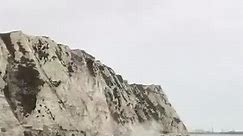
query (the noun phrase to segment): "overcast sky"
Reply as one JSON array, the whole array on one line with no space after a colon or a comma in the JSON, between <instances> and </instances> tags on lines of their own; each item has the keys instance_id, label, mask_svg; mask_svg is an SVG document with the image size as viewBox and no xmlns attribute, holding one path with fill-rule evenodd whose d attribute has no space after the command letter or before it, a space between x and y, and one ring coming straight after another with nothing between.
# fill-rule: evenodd
<instances>
[{"instance_id":1,"label":"overcast sky","mask_svg":"<svg viewBox=\"0 0 243 136\"><path fill-rule=\"evenodd\" d=\"M0 0L0 32L5 32L13 30L21 30L25 33L33 35L46 35L58 42L66 44L73 48L83 49L95 56L104 63L110 66L118 73L122 74L124 78L131 82L149 84L153 83L162 85L170 100L189 130L194 129L210 129L213 127L218 130L239 129L243 130L243 16L243 0L20 0Z\"/></svg>"}]
</instances>

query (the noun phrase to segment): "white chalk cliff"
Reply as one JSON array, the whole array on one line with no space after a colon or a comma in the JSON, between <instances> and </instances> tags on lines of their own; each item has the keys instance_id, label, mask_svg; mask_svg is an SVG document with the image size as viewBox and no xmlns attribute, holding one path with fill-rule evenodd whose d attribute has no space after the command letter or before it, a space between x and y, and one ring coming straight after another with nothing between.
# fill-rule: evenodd
<instances>
[{"instance_id":1,"label":"white chalk cliff","mask_svg":"<svg viewBox=\"0 0 243 136\"><path fill-rule=\"evenodd\" d=\"M67 46L56 43L48 37L42 36L31 36L24 34L20 31L10 33L0 34L0 132L0 136L150 136L173 135L187 135L187 131L185 126L171 105L161 87L157 85L152 85L130 84L119 75L118 75L109 67L103 64L92 56L81 50L72 50Z\"/></svg>"}]
</instances>

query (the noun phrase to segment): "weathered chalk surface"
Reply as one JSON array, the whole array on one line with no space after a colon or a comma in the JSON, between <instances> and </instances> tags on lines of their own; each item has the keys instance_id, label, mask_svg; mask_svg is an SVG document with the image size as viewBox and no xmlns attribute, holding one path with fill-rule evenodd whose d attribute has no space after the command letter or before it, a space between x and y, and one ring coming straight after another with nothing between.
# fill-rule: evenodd
<instances>
[{"instance_id":1,"label":"weathered chalk surface","mask_svg":"<svg viewBox=\"0 0 243 136\"><path fill-rule=\"evenodd\" d=\"M98 61L92 56L81 50L72 50L67 46L56 43L48 37L42 36L30 36L18 31L9 33L0 34L0 132L0 136L150 136L173 135L186 135L188 134L185 126L178 116L168 100L165 94L160 86L154 85L129 84L121 76L116 74L112 69Z\"/></svg>"}]
</instances>

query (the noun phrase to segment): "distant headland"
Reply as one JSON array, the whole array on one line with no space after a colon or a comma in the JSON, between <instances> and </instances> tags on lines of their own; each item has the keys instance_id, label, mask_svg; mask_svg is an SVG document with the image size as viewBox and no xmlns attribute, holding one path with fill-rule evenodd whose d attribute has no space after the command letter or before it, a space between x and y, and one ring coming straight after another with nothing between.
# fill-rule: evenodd
<instances>
[{"instance_id":1,"label":"distant headland","mask_svg":"<svg viewBox=\"0 0 243 136\"><path fill-rule=\"evenodd\" d=\"M193 131L188 133L193 134L243 134L243 131L224 131L220 132L206 131Z\"/></svg>"}]
</instances>

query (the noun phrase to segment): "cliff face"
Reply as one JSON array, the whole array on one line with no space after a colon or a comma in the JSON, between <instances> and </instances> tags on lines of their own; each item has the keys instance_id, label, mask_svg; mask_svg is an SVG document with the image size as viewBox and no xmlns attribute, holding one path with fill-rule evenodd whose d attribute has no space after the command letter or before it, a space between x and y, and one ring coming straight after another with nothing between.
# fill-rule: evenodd
<instances>
[{"instance_id":1,"label":"cliff face","mask_svg":"<svg viewBox=\"0 0 243 136\"><path fill-rule=\"evenodd\" d=\"M66 46L56 43L48 37L39 37L26 35L21 32L13 32L0 35L0 130L0 135L7 136L106 136L159 136L163 134L174 135L187 135L187 131L184 125L169 102L161 87L156 85L128 84L120 75L116 75L113 70L98 61L92 56L81 50L72 50Z\"/></svg>"}]
</instances>

